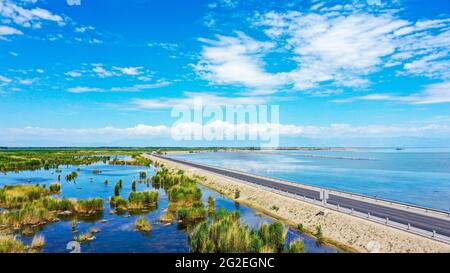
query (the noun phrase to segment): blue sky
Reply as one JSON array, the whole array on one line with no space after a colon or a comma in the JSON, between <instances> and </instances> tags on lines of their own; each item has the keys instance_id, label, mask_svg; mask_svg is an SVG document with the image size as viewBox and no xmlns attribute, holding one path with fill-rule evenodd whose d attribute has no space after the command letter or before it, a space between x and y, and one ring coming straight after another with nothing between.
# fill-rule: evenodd
<instances>
[{"instance_id":1,"label":"blue sky","mask_svg":"<svg viewBox=\"0 0 450 273\"><path fill-rule=\"evenodd\" d=\"M448 146L450 138L450 6L447 0L359 0L337 1L305 0L289 1L217 0L206 1L104 0L0 0L0 146L167 145L248 145L250 142L187 142L171 140L168 130L176 120L170 116L171 107L179 104L190 105L198 97L212 105L232 104L257 104L280 105L281 145L347 145L351 146L388 145Z\"/></svg>"}]
</instances>

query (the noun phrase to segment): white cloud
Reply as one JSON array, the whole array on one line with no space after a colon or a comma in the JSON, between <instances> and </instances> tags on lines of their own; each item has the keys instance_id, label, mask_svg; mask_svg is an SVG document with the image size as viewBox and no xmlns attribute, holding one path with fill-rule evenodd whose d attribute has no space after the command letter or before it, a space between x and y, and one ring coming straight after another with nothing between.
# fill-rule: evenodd
<instances>
[{"instance_id":1,"label":"white cloud","mask_svg":"<svg viewBox=\"0 0 450 273\"><path fill-rule=\"evenodd\" d=\"M374 15L367 13L355 13L345 16L333 13L302 13L295 11L285 13L269 12L259 17L254 24L265 28L266 35L280 41L282 45L294 55L294 59L299 67L288 74L298 89L305 89L315 87L319 84L330 82L338 86L347 86L354 87L369 84L364 76L380 70L385 58L395 52L396 46L394 39L394 32L407 25L407 21L401 20L387 14L383 15Z\"/></svg>"},{"instance_id":2,"label":"white cloud","mask_svg":"<svg viewBox=\"0 0 450 273\"><path fill-rule=\"evenodd\" d=\"M413 103L416 104L426 104L441 103L450 102L450 81L446 82L445 82L428 85L422 93L416 95L412 95L413 99L414 99Z\"/></svg>"},{"instance_id":3,"label":"white cloud","mask_svg":"<svg viewBox=\"0 0 450 273\"><path fill-rule=\"evenodd\" d=\"M151 84L137 84L130 86L113 87L108 89L93 87L89 87L81 86L69 88L68 87L67 92L74 93L82 93L103 92L137 92L148 89L153 89L162 87L166 86L170 84L170 82L164 81L158 81L158 82Z\"/></svg>"},{"instance_id":4,"label":"white cloud","mask_svg":"<svg viewBox=\"0 0 450 273\"><path fill-rule=\"evenodd\" d=\"M71 143L76 142L99 143L124 139L128 141L135 139L147 139L163 137L168 141L174 132L192 132L204 129L210 131L213 129L225 132L231 132L234 136L239 132L244 132L250 134L257 132L265 132L275 128L280 133L280 137L290 138L303 137L319 139L351 138L360 137L394 137L403 136L426 137L424 136L447 137L450 132L450 125L430 123L418 126L394 125L374 125L356 126L348 124L332 124L324 126L308 125L278 124L250 124L246 123L234 124L217 120L209 123L202 126L196 123L179 123L172 127L164 125L151 125L139 124L135 126L126 128L119 128L110 126L98 128L59 128L61 129L51 128L28 127L22 128L0 128L0 138L3 144L10 142L36 140L50 140L54 143L67 141Z\"/></svg>"},{"instance_id":5,"label":"white cloud","mask_svg":"<svg viewBox=\"0 0 450 273\"><path fill-rule=\"evenodd\" d=\"M178 105L192 106L197 103L201 103L205 106L214 106L237 105L254 105L263 104L268 102L272 99L269 97L257 96L253 97L247 96L241 96L227 97L218 95L213 93L199 92L185 92L184 97L178 98L169 98L147 99L133 99L131 102L133 106L143 109L154 109L171 108Z\"/></svg>"},{"instance_id":6,"label":"white cloud","mask_svg":"<svg viewBox=\"0 0 450 273\"><path fill-rule=\"evenodd\" d=\"M103 41L95 38L88 41L90 44L102 44L103 42Z\"/></svg>"},{"instance_id":7,"label":"white cloud","mask_svg":"<svg viewBox=\"0 0 450 273\"><path fill-rule=\"evenodd\" d=\"M0 75L0 82L6 83L10 83L12 80L4 76Z\"/></svg>"},{"instance_id":8,"label":"white cloud","mask_svg":"<svg viewBox=\"0 0 450 273\"><path fill-rule=\"evenodd\" d=\"M23 32L19 30L12 27L0 25L0 36L13 35L23 35Z\"/></svg>"},{"instance_id":9,"label":"white cloud","mask_svg":"<svg viewBox=\"0 0 450 273\"><path fill-rule=\"evenodd\" d=\"M23 85L31 85L36 81L38 80L35 78L33 79L18 79L18 82Z\"/></svg>"},{"instance_id":10,"label":"white cloud","mask_svg":"<svg viewBox=\"0 0 450 273\"><path fill-rule=\"evenodd\" d=\"M91 63L87 68L85 63L82 68L66 72L65 75L72 77L80 77L84 75L87 76L105 78L109 77L113 77L130 76L138 79L144 81L148 81L152 80L150 76L154 73L148 69L144 69L144 67L140 66L121 67L115 66L108 66L101 63Z\"/></svg>"},{"instance_id":11,"label":"white cloud","mask_svg":"<svg viewBox=\"0 0 450 273\"><path fill-rule=\"evenodd\" d=\"M0 14L3 18L11 20L14 23L23 27L27 27L40 28L43 21L50 21L55 22L59 25L65 25L64 19L60 16L49 11L45 9L40 8L36 8L28 9L17 5L9 0L5 0L0 2Z\"/></svg>"},{"instance_id":12,"label":"white cloud","mask_svg":"<svg viewBox=\"0 0 450 273\"><path fill-rule=\"evenodd\" d=\"M224 84L239 84L254 88L275 88L286 84L284 73L274 74L266 72L264 68L264 63L261 57L270 49L274 47L274 44L269 42L262 42L255 40L240 32L238 32L236 37L216 35L217 40L201 39L199 40L206 44L202 49L200 60L194 67L202 77L215 83Z\"/></svg>"},{"instance_id":13,"label":"white cloud","mask_svg":"<svg viewBox=\"0 0 450 273\"><path fill-rule=\"evenodd\" d=\"M87 26L83 27L77 27L76 26L75 31L79 33L83 33L89 30L94 30L95 28L91 26Z\"/></svg>"},{"instance_id":14,"label":"white cloud","mask_svg":"<svg viewBox=\"0 0 450 273\"><path fill-rule=\"evenodd\" d=\"M139 75L143 73L140 70L144 67L117 67L113 66L113 69L117 70L124 74L129 75Z\"/></svg>"},{"instance_id":15,"label":"white cloud","mask_svg":"<svg viewBox=\"0 0 450 273\"><path fill-rule=\"evenodd\" d=\"M79 93L96 92L104 92L104 90L100 88L91 87L79 86L78 87L74 87L67 89L68 92L73 93Z\"/></svg>"},{"instance_id":16,"label":"white cloud","mask_svg":"<svg viewBox=\"0 0 450 273\"><path fill-rule=\"evenodd\" d=\"M83 75L79 72L75 71L68 71L70 72L66 72L65 75L72 77L80 77Z\"/></svg>"},{"instance_id":17,"label":"white cloud","mask_svg":"<svg viewBox=\"0 0 450 273\"><path fill-rule=\"evenodd\" d=\"M212 83L242 85L251 89L247 93L266 94L290 90L305 90L311 94L311 89L323 88L328 89L344 87L355 88L371 85L370 75L392 67L398 76L413 75L446 80L450 78L450 18L414 21L402 19L394 7L396 3L382 3L378 5L371 5L365 2L338 5L322 2L313 6L309 11L302 12L296 11L278 12L272 11L260 14L250 20L254 29L262 30L268 38L256 40L240 32L235 36L216 36L215 40L200 39L204 44L199 61L194 67L199 75ZM280 54L279 63L288 63L289 70L280 72L269 71L266 61L271 53Z\"/></svg>"},{"instance_id":18,"label":"white cloud","mask_svg":"<svg viewBox=\"0 0 450 273\"><path fill-rule=\"evenodd\" d=\"M166 86L170 84L170 82L166 81L159 81L159 82L152 84L136 84L131 86L121 87L114 87L110 89L110 92L137 92L142 90L159 88L162 87Z\"/></svg>"},{"instance_id":19,"label":"white cloud","mask_svg":"<svg viewBox=\"0 0 450 273\"><path fill-rule=\"evenodd\" d=\"M113 72L109 71L104 68L102 64L93 64L92 63L93 67L92 71L95 72L98 76L103 78L105 77L109 77L114 75Z\"/></svg>"},{"instance_id":20,"label":"white cloud","mask_svg":"<svg viewBox=\"0 0 450 273\"><path fill-rule=\"evenodd\" d=\"M425 104L450 103L450 82L443 82L434 84L427 85L421 93L415 93L408 95L380 94L371 94L363 96L359 96L342 99L333 100L334 102L343 103L358 101L388 101L401 103L418 104Z\"/></svg>"},{"instance_id":21,"label":"white cloud","mask_svg":"<svg viewBox=\"0 0 450 273\"><path fill-rule=\"evenodd\" d=\"M158 42L151 42L147 44L147 46L152 47L159 47L166 50L176 50L178 48L178 44L174 43Z\"/></svg>"},{"instance_id":22,"label":"white cloud","mask_svg":"<svg viewBox=\"0 0 450 273\"><path fill-rule=\"evenodd\" d=\"M80 6L81 4L81 0L66 0L67 4L70 6L77 5L75 6Z\"/></svg>"}]
</instances>

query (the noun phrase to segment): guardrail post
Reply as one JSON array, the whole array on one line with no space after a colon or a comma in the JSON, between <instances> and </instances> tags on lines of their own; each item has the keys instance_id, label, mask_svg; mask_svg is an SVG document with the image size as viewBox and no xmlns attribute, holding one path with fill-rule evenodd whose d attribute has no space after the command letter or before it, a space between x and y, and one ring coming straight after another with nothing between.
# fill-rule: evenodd
<instances>
[{"instance_id":1,"label":"guardrail post","mask_svg":"<svg viewBox=\"0 0 450 273\"><path fill-rule=\"evenodd\" d=\"M412 229L411 228L410 222L409 224L408 222L407 229L408 230Z\"/></svg>"},{"instance_id":2,"label":"guardrail post","mask_svg":"<svg viewBox=\"0 0 450 273\"><path fill-rule=\"evenodd\" d=\"M370 212L368 212L367 217L368 218L370 218Z\"/></svg>"},{"instance_id":3,"label":"guardrail post","mask_svg":"<svg viewBox=\"0 0 450 273\"><path fill-rule=\"evenodd\" d=\"M352 207L351 209L351 214L355 213L354 212L354 209Z\"/></svg>"},{"instance_id":4,"label":"guardrail post","mask_svg":"<svg viewBox=\"0 0 450 273\"><path fill-rule=\"evenodd\" d=\"M389 220L388 216L387 218L386 216L386 224L388 224Z\"/></svg>"},{"instance_id":5,"label":"guardrail post","mask_svg":"<svg viewBox=\"0 0 450 273\"><path fill-rule=\"evenodd\" d=\"M436 231L434 229L433 232L432 237L435 238L436 236Z\"/></svg>"},{"instance_id":6,"label":"guardrail post","mask_svg":"<svg viewBox=\"0 0 450 273\"><path fill-rule=\"evenodd\" d=\"M337 204L337 210L340 210L340 206L341 205Z\"/></svg>"}]
</instances>

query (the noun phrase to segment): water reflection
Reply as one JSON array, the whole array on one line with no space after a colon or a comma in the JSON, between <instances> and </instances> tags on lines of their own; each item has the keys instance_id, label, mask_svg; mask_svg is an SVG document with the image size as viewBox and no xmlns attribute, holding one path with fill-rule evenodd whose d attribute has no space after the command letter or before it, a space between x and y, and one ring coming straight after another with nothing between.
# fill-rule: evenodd
<instances>
[{"instance_id":1,"label":"water reflection","mask_svg":"<svg viewBox=\"0 0 450 273\"><path fill-rule=\"evenodd\" d=\"M76 180L72 182L61 180L62 188L61 197L82 199L96 197L104 199L104 212L89 216L59 215L60 221L40 226L33 230L29 230L23 234L18 234L18 238L30 245L34 233L44 235L46 242L43 252L70 252L66 248L67 244L77 236L96 228L100 232L95 234L95 240L82 243L80 252L189 252L188 238L185 226L174 224L168 225L159 221L160 217L168 205L167 195L163 189L154 189L148 183L137 183L137 191L148 190L157 190L160 196L158 207L149 211L137 213L129 212L116 212L109 206L109 197L114 194L114 185L120 179L124 180L120 195L126 199L132 190L132 180L138 180L140 171L146 171L150 178L155 172L154 168L138 166L111 165L100 163L87 166L81 166ZM65 166L61 168L61 173L57 173L53 170L41 170L10 173L0 176L0 186L7 184L44 184L48 187L50 183L55 182L58 176L64 177L73 171L77 170L78 166ZM206 188L202 187L203 195L203 202L207 203L208 196L213 196L216 200L217 209L222 208L233 210L239 210L241 214L241 221L253 228L257 228L263 223L272 223L273 219L263 215L256 215L256 211L246 206L224 197L217 193ZM314 239L290 229L287 237L289 242L300 237L305 243L307 251L314 252L335 252L333 248L315 246ZM149 233L137 232L133 223L141 216L148 218L153 228ZM94 175L93 170L102 170ZM72 229L76 222L76 232ZM108 184L103 182L108 179Z\"/></svg>"}]
</instances>

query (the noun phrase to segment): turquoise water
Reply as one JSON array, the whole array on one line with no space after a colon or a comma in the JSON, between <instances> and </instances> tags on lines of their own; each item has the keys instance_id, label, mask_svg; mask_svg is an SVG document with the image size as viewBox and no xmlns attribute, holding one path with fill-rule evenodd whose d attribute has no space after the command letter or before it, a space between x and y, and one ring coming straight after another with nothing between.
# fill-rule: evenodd
<instances>
[{"instance_id":1,"label":"turquoise water","mask_svg":"<svg viewBox=\"0 0 450 273\"><path fill-rule=\"evenodd\" d=\"M408 148L399 150L394 148L367 148L369 149L327 150L253 151L243 152L219 152L187 154L175 154L169 156L190 160L194 162L204 163L261 175L269 176L312 185L362 194L449 211L450 207L450 148Z\"/></svg>"},{"instance_id":2,"label":"turquoise water","mask_svg":"<svg viewBox=\"0 0 450 273\"><path fill-rule=\"evenodd\" d=\"M139 178L139 172L143 171L147 172L147 177L151 177L156 171L151 167L111 165L99 163L88 166L80 166L78 177L75 182L61 181L62 187L61 197L82 199L92 197L98 197L104 200L104 212L94 217L78 219L77 233L72 233L72 220L62 218L60 222L45 224L36 233L45 236L46 243L43 252L69 252L66 245L77 235L84 233L93 228L101 229L99 233L95 234L96 239L92 241L81 243L81 252L161 252L165 253L172 252L178 253L190 251L187 234L184 228L175 224L167 225L159 222L160 216L168 205L168 199L164 190L159 190L158 208L153 211L137 215L109 213L110 209L108 198L114 194L114 185L119 179L123 179L123 188L120 196L127 198L131 190L132 181ZM241 221L254 229L263 223L271 223L273 219L265 215L257 216L255 210L244 205L239 205L215 192L202 187L203 197L203 202L207 203L207 198L212 195L216 200L216 207L241 211ZM54 170L38 170L34 171L10 172L0 175L0 187L6 184L10 185L19 184L44 184L48 187L50 183L55 182L59 173L55 173ZM307 252L337 252L334 248L323 246L317 246L314 239L289 228L287 236L287 242L297 239L303 239ZM141 216L147 217L151 223L152 229L150 233L146 234L135 230L134 225L135 220ZM69 173L77 170L78 166L61 167L61 177L63 178ZM18 238L29 245L34 236L25 236L17 232ZM137 191L152 189L151 185L137 183ZM102 170L101 174L92 174L94 169ZM106 179L110 180L107 186L102 182ZM108 220L103 224L101 220Z\"/></svg>"}]
</instances>

